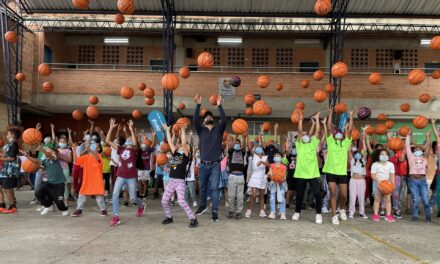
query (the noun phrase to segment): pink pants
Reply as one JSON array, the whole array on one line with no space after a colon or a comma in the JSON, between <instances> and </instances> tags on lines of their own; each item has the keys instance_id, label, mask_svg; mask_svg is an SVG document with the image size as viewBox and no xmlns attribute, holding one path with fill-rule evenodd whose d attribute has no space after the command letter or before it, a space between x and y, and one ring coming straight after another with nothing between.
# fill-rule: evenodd
<instances>
[{"instance_id":1,"label":"pink pants","mask_svg":"<svg viewBox=\"0 0 440 264\"><path fill-rule=\"evenodd\" d=\"M354 215L355 211L355 207L356 199L358 199L359 209L359 213L364 215L365 211L365 199L366 183L365 179L355 179L351 178L349 184L349 215Z\"/></svg>"}]
</instances>

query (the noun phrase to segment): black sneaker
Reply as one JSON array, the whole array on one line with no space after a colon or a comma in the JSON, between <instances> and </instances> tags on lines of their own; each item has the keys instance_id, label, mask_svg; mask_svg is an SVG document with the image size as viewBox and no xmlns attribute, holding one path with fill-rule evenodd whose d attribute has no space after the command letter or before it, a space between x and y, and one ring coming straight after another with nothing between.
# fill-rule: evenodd
<instances>
[{"instance_id":1,"label":"black sneaker","mask_svg":"<svg viewBox=\"0 0 440 264\"><path fill-rule=\"evenodd\" d=\"M242 214L241 213L237 213L235 216L235 220L240 220L242 218Z\"/></svg>"},{"instance_id":2,"label":"black sneaker","mask_svg":"<svg viewBox=\"0 0 440 264\"><path fill-rule=\"evenodd\" d=\"M217 212L213 212L212 215L211 221L212 220L214 222L218 222L219 221L218 214Z\"/></svg>"},{"instance_id":3,"label":"black sneaker","mask_svg":"<svg viewBox=\"0 0 440 264\"><path fill-rule=\"evenodd\" d=\"M199 215L203 215L207 210L207 208L205 207L199 207L197 211L194 213L199 216Z\"/></svg>"},{"instance_id":4,"label":"black sneaker","mask_svg":"<svg viewBox=\"0 0 440 264\"><path fill-rule=\"evenodd\" d=\"M230 219L234 218L234 212L228 212L227 218Z\"/></svg>"},{"instance_id":5,"label":"black sneaker","mask_svg":"<svg viewBox=\"0 0 440 264\"><path fill-rule=\"evenodd\" d=\"M189 226L190 228L194 228L198 226L198 222L197 219L191 219L190 222Z\"/></svg>"},{"instance_id":6,"label":"black sneaker","mask_svg":"<svg viewBox=\"0 0 440 264\"><path fill-rule=\"evenodd\" d=\"M427 223L431 223L431 217L426 217L425 222Z\"/></svg>"},{"instance_id":7,"label":"black sneaker","mask_svg":"<svg viewBox=\"0 0 440 264\"><path fill-rule=\"evenodd\" d=\"M394 217L398 219L402 219L403 217L400 211L394 211Z\"/></svg>"},{"instance_id":8,"label":"black sneaker","mask_svg":"<svg viewBox=\"0 0 440 264\"><path fill-rule=\"evenodd\" d=\"M288 204L286 204L286 209L289 209L290 207L290 205Z\"/></svg>"},{"instance_id":9,"label":"black sneaker","mask_svg":"<svg viewBox=\"0 0 440 264\"><path fill-rule=\"evenodd\" d=\"M174 222L172 217L170 218L166 217L162 222L162 224L167 225L165 224L170 224Z\"/></svg>"},{"instance_id":10,"label":"black sneaker","mask_svg":"<svg viewBox=\"0 0 440 264\"><path fill-rule=\"evenodd\" d=\"M74 202L75 200L73 196L71 195L69 195L68 200L69 201Z\"/></svg>"},{"instance_id":11,"label":"black sneaker","mask_svg":"<svg viewBox=\"0 0 440 264\"><path fill-rule=\"evenodd\" d=\"M78 217L82 215L82 210L75 210L72 214L71 212L71 216L74 217Z\"/></svg>"},{"instance_id":12,"label":"black sneaker","mask_svg":"<svg viewBox=\"0 0 440 264\"><path fill-rule=\"evenodd\" d=\"M157 199L159 197L158 193L153 193L153 195L152 199Z\"/></svg>"},{"instance_id":13,"label":"black sneaker","mask_svg":"<svg viewBox=\"0 0 440 264\"><path fill-rule=\"evenodd\" d=\"M129 203L128 202L124 202L123 207L128 207L129 205Z\"/></svg>"}]
</instances>

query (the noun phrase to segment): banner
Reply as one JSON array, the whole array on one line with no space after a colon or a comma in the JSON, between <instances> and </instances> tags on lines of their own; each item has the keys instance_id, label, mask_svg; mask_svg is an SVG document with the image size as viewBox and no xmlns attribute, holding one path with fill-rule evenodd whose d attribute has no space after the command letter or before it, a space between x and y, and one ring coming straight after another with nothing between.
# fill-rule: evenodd
<instances>
[{"instance_id":1,"label":"banner","mask_svg":"<svg viewBox=\"0 0 440 264\"><path fill-rule=\"evenodd\" d=\"M349 115L347 112L345 112L339 116L339 123L338 125L342 132L343 133L345 133L345 126L347 122Z\"/></svg>"},{"instance_id":2,"label":"banner","mask_svg":"<svg viewBox=\"0 0 440 264\"><path fill-rule=\"evenodd\" d=\"M151 126L154 130L158 139L159 143L160 142L164 141L163 126L163 124L167 124L166 123L163 113L159 111L155 110L154 110L150 112L148 116L148 120Z\"/></svg>"}]
</instances>

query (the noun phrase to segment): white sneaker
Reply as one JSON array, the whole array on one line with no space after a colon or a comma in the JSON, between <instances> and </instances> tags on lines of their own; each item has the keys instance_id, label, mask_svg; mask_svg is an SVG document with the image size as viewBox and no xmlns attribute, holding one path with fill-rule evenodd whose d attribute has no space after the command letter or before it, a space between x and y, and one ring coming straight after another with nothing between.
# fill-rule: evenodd
<instances>
[{"instance_id":1,"label":"white sneaker","mask_svg":"<svg viewBox=\"0 0 440 264\"><path fill-rule=\"evenodd\" d=\"M271 212L268 217L270 219L275 219L275 217L276 217L274 212Z\"/></svg>"},{"instance_id":2,"label":"white sneaker","mask_svg":"<svg viewBox=\"0 0 440 264\"><path fill-rule=\"evenodd\" d=\"M245 213L245 216L246 218L250 218L252 211L248 209L247 209Z\"/></svg>"},{"instance_id":3,"label":"white sneaker","mask_svg":"<svg viewBox=\"0 0 440 264\"><path fill-rule=\"evenodd\" d=\"M332 217L332 224L336 225L340 225L339 224L338 216L336 215Z\"/></svg>"},{"instance_id":4,"label":"white sneaker","mask_svg":"<svg viewBox=\"0 0 440 264\"><path fill-rule=\"evenodd\" d=\"M196 201L193 202L193 207L197 207L198 205Z\"/></svg>"},{"instance_id":5,"label":"white sneaker","mask_svg":"<svg viewBox=\"0 0 440 264\"><path fill-rule=\"evenodd\" d=\"M346 211L342 209L339 210L339 215L342 221L347 221L347 218Z\"/></svg>"},{"instance_id":6,"label":"white sneaker","mask_svg":"<svg viewBox=\"0 0 440 264\"><path fill-rule=\"evenodd\" d=\"M225 207L229 207L229 203L227 201L225 204Z\"/></svg>"},{"instance_id":7,"label":"white sneaker","mask_svg":"<svg viewBox=\"0 0 440 264\"><path fill-rule=\"evenodd\" d=\"M42 209L40 214L42 215L46 215L49 211L49 208L46 208L46 207Z\"/></svg>"},{"instance_id":8,"label":"white sneaker","mask_svg":"<svg viewBox=\"0 0 440 264\"><path fill-rule=\"evenodd\" d=\"M316 214L315 221L316 224L322 224L322 218L321 214Z\"/></svg>"},{"instance_id":9,"label":"white sneaker","mask_svg":"<svg viewBox=\"0 0 440 264\"><path fill-rule=\"evenodd\" d=\"M259 216L262 217L267 217L267 216L264 210L260 210L260 212Z\"/></svg>"},{"instance_id":10,"label":"white sneaker","mask_svg":"<svg viewBox=\"0 0 440 264\"><path fill-rule=\"evenodd\" d=\"M325 214L329 213L330 212L327 207L322 207L321 212Z\"/></svg>"},{"instance_id":11,"label":"white sneaker","mask_svg":"<svg viewBox=\"0 0 440 264\"><path fill-rule=\"evenodd\" d=\"M300 216L300 214L298 213L294 213L293 217L292 215L292 220L294 221L298 221Z\"/></svg>"},{"instance_id":12,"label":"white sneaker","mask_svg":"<svg viewBox=\"0 0 440 264\"><path fill-rule=\"evenodd\" d=\"M43 206L41 206L37 208L36 209L37 212L41 212L45 207Z\"/></svg>"},{"instance_id":13,"label":"white sneaker","mask_svg":"<svg viewBox=\"0 0 440 264\"><path fill-rule=\"evenodd\" d=\"M280 220L286 220L286 216L285 213L281 213Z\"/></svg>"},{"instance_id":14,"label":"white sneaker","mask_svg":"<svg viewBox=\"0 0 440 264\"><path fill-rule=\"evenodd\" d=\"M62 216L68 216L69 214L68 210L62 212Z\"/></svg>"},{"instance_id":15,"label":"white sneaker","mask_svg":"<svg viewBox=\"0 0 440 264\"><path fill-rule=\"evenodd\" d=\"M37 203L39 201L35 198L31 201L30 202L31 206L32 205Z\"/></svg>"}]
</instances>

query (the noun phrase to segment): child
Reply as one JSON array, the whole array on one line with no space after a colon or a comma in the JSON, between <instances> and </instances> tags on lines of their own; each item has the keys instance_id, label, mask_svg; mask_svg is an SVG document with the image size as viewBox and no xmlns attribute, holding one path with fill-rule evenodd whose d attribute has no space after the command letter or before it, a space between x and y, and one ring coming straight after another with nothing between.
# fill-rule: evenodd
<instances>
[{"instance_id":1,"label":"child","mask_svg":"<svg viewBox=\"0 0 440 264\"><path fill-rule=\"evenodd\" d=\"M193 203L193 207L197 207L196 188L196 176L198 173L198 168L200 161L200 155L197 155L198 151L197 149L196 151L196 155L192 155L192 159L193 159L190 166L189 172L185 180L186 181L185 196L185 200L189 203L190 198ZM193 151L195 150L194 144L192 147ZM192 132L190 132L190 135L192 139ZM197 174L196 172L197 169Z\"/></svg>"},{"instance_id":2,"label":"child","mask_svg":"<svg viewBox=\"0 0 440 264\"><path fill-rule=\"evenodd\" d=\"M149 147L144 143L142 143L141 146L141 150L138 156L137 165L138 169L139 191L141 197L144 198L148 195L148 187L150 179L151 163L151 156L153 152L153 148Z\"/></svg>"},{"instance_id":3,"label":"child","mask_svg":"<svg viewBox=\"0 0 440 264\"><path fill-rule=\"evenodd\" d=\"M374 182L373 183L374 206L373 207L373 221L379 222L379 209L380 203L382 198L385 199L385 203L386 211L385 221L393 223L395 220L391 213L391 194L384 195L378 190L378 186L380 182L385 180L390 181L394 183L395 171L394 165L390 162L388 154L386 150L381 150L379 154L379 161L374 162L371 168L371 176Z\"/></svg>"},{"instance_id":4,"label":"child","mask_svg":"<svg viewBox=\"0 0 440 264\"><path fill-rule=\"evenodd\" d=\"M286 220L286 213L285 215L286 208L286 204L285 195L287 187L286 180L286 175L287 169L285 165L281 164L281 156L278 152L274 157L274 163L270 164L270 168L267 176L273 180L269 183L270 197L270 213L268 217L270 219L275 219L276 201L280 202L280 220ZM282 182L275 182L274 179L283 178Z\"/></svg>"},{"instance_id":5,"label":"child","mask_svg":"<svg viewBox=\"0 0 440 264\"><path fill-rule=\"evenodd\" d=\"M229 146L227 146L228 155L227 155L229 166L228 195L228 201L229 209L228 213L227 218L231 218L235 217L236 221L237 220L241 219L242 215L244 194L244 179L245 163L246 151L245 147L246 145L244 140L243 144L238 138L236 138L231 151L229 150ZM247 142L247 136L246 139Z\"/></svg>"},{"instance_id":6,"label":"child","mask_svg":"<svg viewBox=\"0 0 440 264\"><path fill-rule=\"evenodd\" d=\"M223 194L223 197L224 195L226 201L225 203L225 207L229 207L228 200L228 175L229 177L228 168L228 157L227 157L224 152L223 155L224 156L220 163L221 173L220 181L220 185L219 188L221 189L220 196L220 200Z\"/></svg>"},{"instance_id":7,"label":"child","mask_svg":"<svg viewBox=\"0 0 440 264\"><path fill-rule=\"evenodd\" d=\"M72 161L72 151L68 148L67 147L67 139L65 136L61 136L59 140L58 147L58 157L60 164L62 168L63 174L65 178L65 182L64 199L66 206L68 201L69 195L67 183L69 182L70 173L69 169L69 165Z\"/></svg>"},{"instance_id":8,"label":"child","mask_svg":"<svg viewBox=\"0 0 440 264\"><path fill-rule=\"evenodd\" d=\"M356 151L353 156L350 151L350 164L351 178L349 182L349 190L350 188L349 197L349 218L354 218L356 198L357 198L359 206L359 216L365 219L369 218L365 215L365 199L366 183L365 179L366 173L366 161L367 157L366 146L364 143L365 133L363 133L362 138L362 144L363 148L362 153Z\"/></svg>"},{"instance_id":9,"label":"child","mask_svg":"<svg viewBox=\"0 0 440 264\"><path fill-rule=\"evenodd\" d=\"M18 158L19 150L17 141L21 134L17 128L9 128L7 132L6 137L8 143L3 147L4 153L0 157L1 162L2 160L2 170L0 176L0 185L3 190L0 191L0 212L7 214L9 214L17 212L15 195L14 194L14 188L16 188L18 184L19 170L19 162ZM3 191L4 190L6 194L8 199L9 204L9 208L7 210L4 200Z\"/></svg>"},{"instance_id":10,"label":"child","mask_svg":"<svg viewBox=\"0 0 440 264\"><path fill-rule=\"evenodd\" d=\"M198 222L194 214L185 200L185 178L187 174L187 166L189 162L189 147L187 143L185 134L186 124L181 126L180 144L174 145L170 133L170 127L164 126L172 155L170 163L170 180L165 189L165 192L161 201L165 216L165 218L162 222L162 224L167 224L174 223L170 206L171 197L176 191L179 204L186 214L190 221L189 227L193 228L197 226Z\"/></svg>"}]
</instances>

